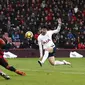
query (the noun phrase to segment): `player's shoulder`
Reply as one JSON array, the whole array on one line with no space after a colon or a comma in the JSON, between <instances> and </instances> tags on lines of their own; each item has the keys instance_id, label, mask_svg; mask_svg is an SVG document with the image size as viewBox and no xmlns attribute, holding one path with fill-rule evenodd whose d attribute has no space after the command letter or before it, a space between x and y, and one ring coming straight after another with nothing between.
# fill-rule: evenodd
<instances>
[{"instance_id":1,"label":"player's shoulder","mask_svg":"<svg viewBox=\"0 0 85 85\"><path fill-rule=\"evenodd\" d=\"M41 39L42 35L41 34L38 36L38 40Z\"/></svg>"},{"instance_id":2,"label":"player's shoulder","mask_svg":"<svg viewBox=\"0 0 85 85\"><path fill-rule=\"evenodd\" d=\"M38 38L39 36L39 38L43 36L40 34L39 34Z\"/></svg>"}]
</instances>

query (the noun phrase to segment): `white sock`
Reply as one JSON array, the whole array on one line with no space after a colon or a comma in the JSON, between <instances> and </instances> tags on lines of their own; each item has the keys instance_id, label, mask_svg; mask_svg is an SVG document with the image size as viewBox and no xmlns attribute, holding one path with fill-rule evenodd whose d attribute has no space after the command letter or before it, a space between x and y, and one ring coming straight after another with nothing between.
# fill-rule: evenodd
<instances>
[{"instance_id":1,"label":"white sock","mask_svg":"<svg viewBox=\"0 0 85 85\"><path fill-rule=\"evenodd\" d=\"M61 61L56 60L54 64L55 65L63 65L64 63L65 62Z\"/></svg>"},{"instance_id":2,"label":"white sock","mask_svg":"<svg viewBox=\"0 0 85 85\"><path fill-rule=\"evenodd\" d=\"M48 51L45 51L44 55L41 61L42 64L45 62L48 57L49 53Z\"/></svg>"}]
</instances>

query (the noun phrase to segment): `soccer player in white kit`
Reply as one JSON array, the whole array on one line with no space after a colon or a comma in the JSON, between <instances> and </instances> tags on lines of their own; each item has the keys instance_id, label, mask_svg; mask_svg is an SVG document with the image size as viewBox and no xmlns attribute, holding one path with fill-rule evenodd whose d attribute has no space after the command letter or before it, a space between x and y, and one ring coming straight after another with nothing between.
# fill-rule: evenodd
<instances>
[{"instance_id":1,"label":"soccer player in white kit","mask_svg":"<svg viewBox=\"0 0 85 85\"><path fill-rule=\"evenodd\" d=\"M54 54L55 54L56 49L55 45L52 40L52 34L56 33L60 33L59 32L61 28L61 24L62 24L60 17L58 20L58 26L56 30L52 30L48 31L47 30L45 26L41 29L41 33L38 37L38 41L40 54L40 60L38 62L40 65L41 67L42 65L46 60L48 57L48 59L50 63L50 64L55 66L56 65L70 65L71 63L66 61L66 60L61 61L55 60ZM43 49L44 51L44 56L43 53Z\"/></svg>"}]
</instances>

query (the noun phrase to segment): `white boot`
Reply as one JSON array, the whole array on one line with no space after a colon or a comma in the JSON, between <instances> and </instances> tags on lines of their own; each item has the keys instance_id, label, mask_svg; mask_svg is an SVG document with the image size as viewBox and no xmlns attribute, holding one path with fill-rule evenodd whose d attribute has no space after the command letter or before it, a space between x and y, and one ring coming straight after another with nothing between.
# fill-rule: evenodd
<instances>
[{"instance_id":1,"label":"white boot","mask_svg":"<svg viewBox=\"0 0 85 85\"><path fill-rule=\"evenodd\" d=\"M67 60L63 60L64 64L67 65L71 65L71 63L66 61Z\"/></svg>"}]
</instances>

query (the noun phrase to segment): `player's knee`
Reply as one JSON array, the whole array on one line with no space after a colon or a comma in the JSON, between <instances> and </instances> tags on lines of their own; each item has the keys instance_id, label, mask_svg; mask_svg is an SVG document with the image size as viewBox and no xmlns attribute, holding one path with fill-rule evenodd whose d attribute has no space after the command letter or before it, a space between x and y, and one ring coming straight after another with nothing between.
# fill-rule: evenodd
<instances>
[{"instance_id":1,"label":"player's knee","mask_svg":"<svg viewBox=\"0 0 85 85\"><path fill-rule=\"evenodd\" d=\"M14 71L15 73L16 69L12 66L7 66L6 68L11 71Z\"/></svg>"},{"instance_id":2,"label":"player's knee","mask_svg":"<svg viewBox=\"0 0 85 85\"><path fill-rule=\"evenodd\" d=\"M54 66L55 66L55 63L54 62L50 62L51 65Z\"/></svg>"}]
</instances>

